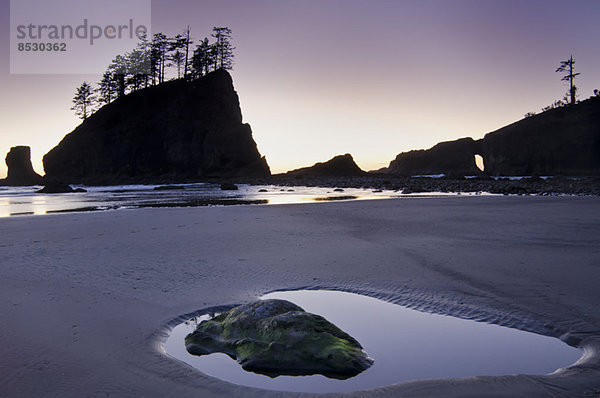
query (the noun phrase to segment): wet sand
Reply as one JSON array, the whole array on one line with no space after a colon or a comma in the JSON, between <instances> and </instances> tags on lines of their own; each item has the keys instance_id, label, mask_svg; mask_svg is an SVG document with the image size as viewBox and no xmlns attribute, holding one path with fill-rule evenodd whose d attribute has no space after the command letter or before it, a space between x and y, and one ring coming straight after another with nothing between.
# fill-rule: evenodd
<instances>
[{"instance_id":1,"label":"wet sand","mask_svg":"<svg viewBox=\"0 0 600 398\"><path fill-rule=\"evenodd\" d=\"M548 376L477 377L462 379L409 382L343 396L370 397L445 397L486 396L502 397L597 396L600 392L600 213L600 197L457 197L453 198L418 198L270 206L145 209L8 218L0 220L0 396L15 397L87 396L92 397L268 397L300 395L250 389L215 380L161 353L160 340L177 317L206 307L245 302L272 290L308 287L345 289L427 310L506 325L558 337L585 348L586 356L576 365Z\"/></svg>"}]
</instances>

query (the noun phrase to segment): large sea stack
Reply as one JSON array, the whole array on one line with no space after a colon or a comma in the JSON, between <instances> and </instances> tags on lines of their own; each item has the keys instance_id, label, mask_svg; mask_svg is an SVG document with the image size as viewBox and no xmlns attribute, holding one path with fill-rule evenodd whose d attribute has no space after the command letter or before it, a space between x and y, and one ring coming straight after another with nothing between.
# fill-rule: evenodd
<instances>
[{"instance_id":1,"label":"large sea stack","mask_svg":"<svg viewBox=\"0 0 600 398\"><path fill-rule=\"evenodd\" d=\"M237 94L234 89L231 76L225 70L218 70L194 81L176 80L140 90L119 98L93 114L43 157L46 178L67 183L106 184L129 182L174 181L190 181L213 177L252 176L267 176L271 174L265 159L259 153L249 125L243 123Z\"/></svg>"},{"instance_id":2,"label":"large sea stack","mask_svg":"<svg viewBox=\"0 0 600 398\"><path fill-rule=\"evenodd\" d=\"M42 183L42 177L34 171L31 161L30 148L29 146L15 146L17 147L12 147L6 156L5 161L8 168L7 178L0 181L0 185L11 186L21 186L38 185Z\"/></svg>"}]
</instances>

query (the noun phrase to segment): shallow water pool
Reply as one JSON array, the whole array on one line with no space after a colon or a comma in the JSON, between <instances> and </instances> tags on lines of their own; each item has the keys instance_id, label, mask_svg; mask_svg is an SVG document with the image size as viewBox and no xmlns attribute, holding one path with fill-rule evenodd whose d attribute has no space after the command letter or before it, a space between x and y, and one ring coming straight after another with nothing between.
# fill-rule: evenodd
<instances>
[{"instance_id":1,"label":"shallow water pool","mask_svg":"<svg viewBox=\"0 0 600 398\"><path fill-rule=\"evenodd\" d=\"M167 354L190 365L211 376L236 384L272 390L303 392L347 392L368 389L413 380L519 374L547 374L578 361L581 351L566 344L558 339L500 326L475 322L442 315L424 313L380 300L356 294L336 291L305 290L269 293L260 299L284 299L301 306L304 310L321 315L358 340L374 362L373 366L355 377L345 380L330 379L320 375L308 376L281 376L273 378L245 371L235 361L223 354L215 354L199 357L187 353L184 343L185 336L193 331L198 323L209 316L195 318L174 328L164 345Z\"/></svg>"}]
</instances>

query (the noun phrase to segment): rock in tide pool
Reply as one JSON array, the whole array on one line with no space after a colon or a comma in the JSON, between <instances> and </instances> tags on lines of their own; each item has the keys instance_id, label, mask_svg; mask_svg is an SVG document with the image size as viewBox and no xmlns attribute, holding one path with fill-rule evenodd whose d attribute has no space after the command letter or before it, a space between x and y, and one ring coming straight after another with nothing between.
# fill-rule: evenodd
<instances>
[{"instance_id":1,"label":"rock in tide pool","mask_svg":"<svg viewBox=\"0 0 600 398\"><path fill-rule=\"evenodd\" d=\"M346 379L357 375L370 367L373 363L356 340L321 316L305 312L301 307L284 300L264 300L239 306L199 324L195 331L185 338L186 350L193 355L207 355L213 353L223 353L236 360L245 370L273 377L284 375L304 375L321 374L329 378Z\"/></svg>"}]
</instances>

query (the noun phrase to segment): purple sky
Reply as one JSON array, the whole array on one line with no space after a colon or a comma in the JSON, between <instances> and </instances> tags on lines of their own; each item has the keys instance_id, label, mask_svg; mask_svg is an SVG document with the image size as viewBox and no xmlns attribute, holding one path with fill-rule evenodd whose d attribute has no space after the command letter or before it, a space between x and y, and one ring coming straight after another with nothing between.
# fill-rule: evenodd
<instances>
[{"instance_id":1,"label":"purple sky","mask_svg":"<svg viewBox=\"0 0 600 398\"><path fill-rule=\"evenodd\" d=\"M476 138L523 117L526 112L536 111L562 97L568 87L553 70L572 53L576 57L581 99L589 97L595 88L600 88L600 0L557 1L551 0L414 0L254 0L154 0L152 4L152 30L174 35L189 24L195 39L208 35L212 26L229 26L233 31L237 65L232 73L246 123L251 123L259 149L276 172L324 161L335 155L350 152L363 169L374 169L387 165L399 152L431 146L440 141L469 136ZM0 49L3 54L0 65L0 154L2 158L12 145L30 145L35 169L42 173L41 157L79 123L70 109L75 88L84 80L98 81L97 75L9 75L9 1L0 0ZM3 160L0 166L0 178L6 174Z\"/></svg>"}]
</instances>

